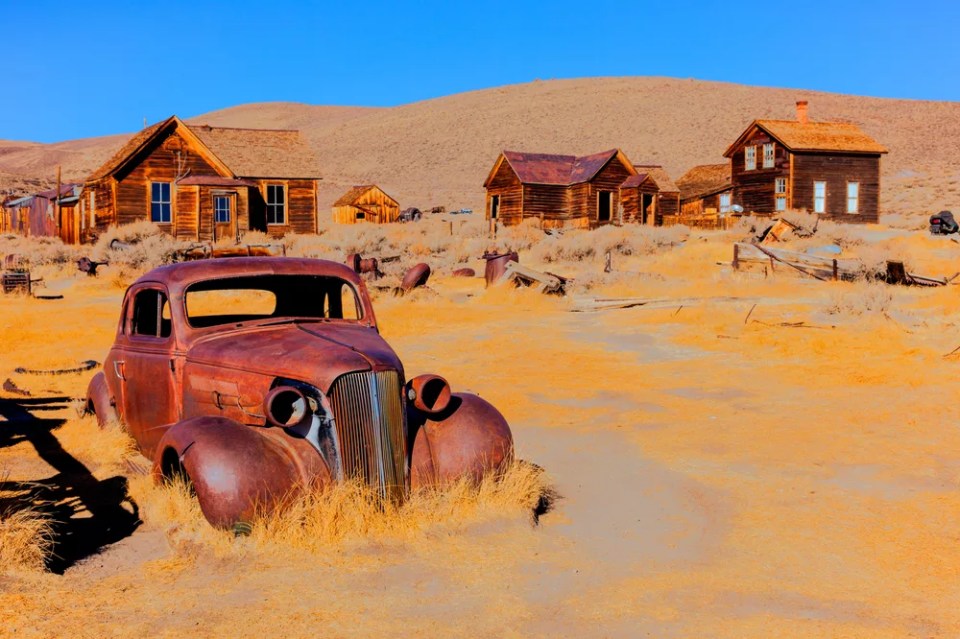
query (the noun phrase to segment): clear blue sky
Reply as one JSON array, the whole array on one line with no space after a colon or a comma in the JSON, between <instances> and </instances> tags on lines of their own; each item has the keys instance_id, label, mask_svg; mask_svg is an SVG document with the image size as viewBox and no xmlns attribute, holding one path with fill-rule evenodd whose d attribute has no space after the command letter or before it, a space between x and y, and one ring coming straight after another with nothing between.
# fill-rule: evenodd
<instances>
[{"instance_id":1,"label":"clear blue sky","mask_svg":"<svg viewBox=\"0 0 960 639\"><path fill-rule=\"evenodd\" d=\"M877 96L960 101L960 2L923 0L860 2L837 0L697 1L570 2L565 0L537 3L489 1L292 3L285 0L214 2L67 2L60 4L43 0L0 0L0 21L5 36L0 62L4 98L0 99L0 139L51 141L131 131L175 113L185 117L247 102L294 101L315 104L391 106L464 91L542 79L596 76L659 75Z\"/></svg>"}]
</instances>

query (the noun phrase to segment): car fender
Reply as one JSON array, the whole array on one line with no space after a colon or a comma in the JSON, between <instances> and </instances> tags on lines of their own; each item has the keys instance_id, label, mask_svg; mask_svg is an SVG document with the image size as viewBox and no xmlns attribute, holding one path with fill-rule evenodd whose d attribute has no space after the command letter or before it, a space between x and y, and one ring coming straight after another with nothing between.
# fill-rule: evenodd
<instances>
[{"instance_id":1,"label":"car fender","mask_svg":"<svg viewBox=\"0 0 960 639\"><path fill-rule=\"evenodd\" d=\"M244 425L227 418L212 416L202 416L178 422L169 428L158 444L153 467L154 477L158 480L173 475L181 468L191 480L204 517L215 527L228 528L239 522L250 522L257 512L269 511L303 485L297 459L276 439L265 434L265 429Z\"/></svg>"},{"instance_id":2,"label":"car fender","mask_svg":"<svg viewBox=\"0 0 960 639\"><path fill-rule=\"evenodd\" d=\"M488 402L476 395L467 393L454 393L446 410L439 414L427 415L411 407L408 421L414 434L411 456L411 488L433 485L445 485L465 477L477 482L487 473L498 471L513 459L513 442L511 430L502 414Z\"/></svg>"},{"instance_id":3,"label":"car fender","mask_svg":"<svg viewBox=\"0 0 960 639\"><path fill-rule=\"evenodd\" d=\"M92 412L96 415L99 426L102 428L113 422L119 421L115 402L110 393L104 372L100 370L91 380L88 386L85 406L87 413Z\"/></svg>"}]
</instances>

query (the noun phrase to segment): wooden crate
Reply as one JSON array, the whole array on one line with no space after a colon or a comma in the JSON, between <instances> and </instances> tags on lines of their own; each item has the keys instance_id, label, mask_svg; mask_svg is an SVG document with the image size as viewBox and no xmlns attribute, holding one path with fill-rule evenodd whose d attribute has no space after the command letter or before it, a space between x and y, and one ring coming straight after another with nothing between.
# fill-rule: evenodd
<instances>
[{"instance_id":1,"label":"wooden crate","mask_svg":"<svg viewBox=\"0 0 960 639\"><path fill-rule=\"evenodd\" d=\"M5 294L21 291L29 294L31 293L30 272L20 272L8 271L0 274L0 282L2 282L2 289Z\"/></svg>"}]
</instances>

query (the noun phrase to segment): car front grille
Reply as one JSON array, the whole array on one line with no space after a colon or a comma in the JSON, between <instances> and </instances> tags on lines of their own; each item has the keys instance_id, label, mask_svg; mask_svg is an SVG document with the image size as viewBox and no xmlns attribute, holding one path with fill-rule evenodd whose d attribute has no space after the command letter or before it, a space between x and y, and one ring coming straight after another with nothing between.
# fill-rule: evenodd
<instances>
[{"instance_id":1,"label":"car front grille","mask_svg":"<svg viewBox=\"0 0 960 639\"><path fill-rule=\"evenodd\" d=\"M335 381L329 396L335 419L343 474L346 479L358 478L378 491L381 496L396 501L402 500L406 494L407 476L405 421L402 399L402 380L396 371L348 373Z\"/></svg>"}]
</instances>

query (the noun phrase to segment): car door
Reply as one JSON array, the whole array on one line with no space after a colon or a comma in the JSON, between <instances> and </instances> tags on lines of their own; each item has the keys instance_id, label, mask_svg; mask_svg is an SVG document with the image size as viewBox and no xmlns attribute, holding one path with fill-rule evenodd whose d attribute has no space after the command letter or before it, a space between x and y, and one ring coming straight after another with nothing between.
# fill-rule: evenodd
<instances>
[{"instance_id":1,"label":"car door","mask_svg":"<svg viewBox=\"0 0 960 639\"><path fill-rule=\"evenodd\" d=\"M155 448L167 427L179 419L179 395L175 378L176 362L173 329L167 292L161 285L147 283L133 292L127 306L126 337L124 347L113 364L118 374L122 388L123 419L145 455L152 457Z\"/></svg>"}]
</instances>

